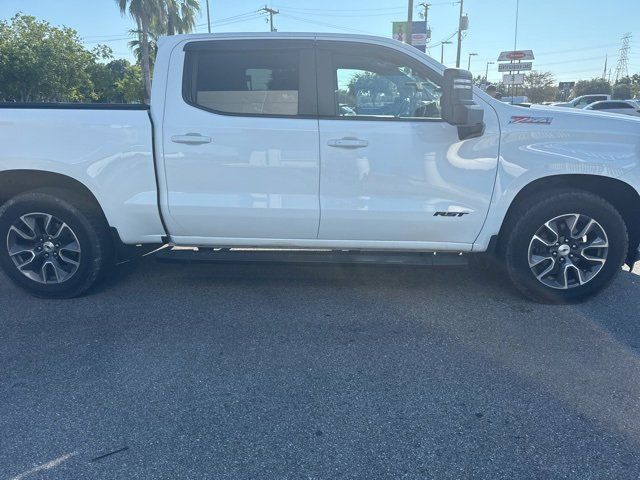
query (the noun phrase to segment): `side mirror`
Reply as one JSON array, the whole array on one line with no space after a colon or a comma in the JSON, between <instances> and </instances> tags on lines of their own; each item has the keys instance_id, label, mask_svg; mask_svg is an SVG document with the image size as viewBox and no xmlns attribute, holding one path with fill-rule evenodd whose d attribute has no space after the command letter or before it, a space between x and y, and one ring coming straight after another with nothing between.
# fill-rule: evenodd
<instances>
[{"instance_id":1,"label":"side mirror","mask_svg":"<svg viewBox=\"0 0 640 480\"><path fill-rule=\"evenodd\" d=\"M477 136L481 135L484 129L483 119L484 117L484 111L480 106L476 105L473 99L473 77L471 72L461 69L449 68L444 71L444 80L442 90L441 104L442 118L451 125L458 126L460 131L460 137L468 138L471 136Z\"/></svg>"}]
</instances>

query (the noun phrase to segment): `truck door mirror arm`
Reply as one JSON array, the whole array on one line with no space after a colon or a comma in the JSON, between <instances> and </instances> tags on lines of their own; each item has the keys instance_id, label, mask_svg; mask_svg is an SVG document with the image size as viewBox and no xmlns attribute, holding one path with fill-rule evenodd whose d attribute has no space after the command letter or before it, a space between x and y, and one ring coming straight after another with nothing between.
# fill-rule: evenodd
<instances>
[{"instance_id":1,"label":"truck door mirror arm","mask_svg":"<svg viewBox=\"0 0 640 480\"><path fill-rule=\"evenodd\" d=\"M453 68L447 68L444 73L441 102L442 118L450 124L458 127L459 138L462 140L480 136L484 133L484 110L473 101L473 77L471 72L465 70Z\"/></svg>"}]
</instances>

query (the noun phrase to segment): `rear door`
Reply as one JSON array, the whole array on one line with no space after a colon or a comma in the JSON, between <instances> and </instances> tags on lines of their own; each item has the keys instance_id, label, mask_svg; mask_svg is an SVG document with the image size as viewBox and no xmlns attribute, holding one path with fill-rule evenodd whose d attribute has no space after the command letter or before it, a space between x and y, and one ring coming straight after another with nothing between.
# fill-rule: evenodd
<instances>
[{"instance_id":1,"label":"rear door","mask_svg":"<svg viewBox=\"0 0 640 480\"><path fill-rule=\"evenodd\" d=\"M243 244L242 239L314 239L317 235L319 220L319 166L316 81L313 41L274 39L270 40L193 41L172 54L172 64L185 67L169 71L163 129L164 170L166 181L167 226L173 238L185 237L184 242L206 244L224 243L224 239L237 239L233 244Z\"/></svg>"},{"instance_id":2,"label":"rear door","mask_svg":"<svg viewBox=\"0 0 640 480\"><path fill-rule=\"evenodd\" d=\"M318 49L318 67L321 167L321 220L319 238L334 240L441 243L470 245L478 234L486 217L496 174L499 140L499 129L495 112L485 104L486 131L480 138L460 140L458 129L442 120L440 110L440 89L441 75L407 54L388 47L363 44L320 41Z\"/></svg>"}]
</instances>

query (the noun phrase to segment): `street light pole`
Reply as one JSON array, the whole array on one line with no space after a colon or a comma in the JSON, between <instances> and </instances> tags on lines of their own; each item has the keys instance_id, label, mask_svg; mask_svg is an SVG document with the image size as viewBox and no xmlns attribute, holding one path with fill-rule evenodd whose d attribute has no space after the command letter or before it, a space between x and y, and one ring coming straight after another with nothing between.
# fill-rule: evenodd
<instances>
[{"instance_id":1,"label":"street light pole","mask_svg":"<svg viewBox=\"0 0 640 480\"><path fill-rule=\"evenodd\" d=\"M488 77L489 64L490 65L492 65L496 62L487 62L486 67L485 77L485 81L487 81Z\"/></svg>"},{"instance_id":2,"label":"street light pole","mask_svg":"<svg viewBox=\"0 0 640 480\"><path fill-rule=\"evenodd\" d=\"M472 56L476 56L479 54L477 53L469 53L468 56L468 66L467 70L471 71L470 70L471 62L471 58Z\"/></svg>"},{"instance_id":3,"label":"street light pole","mask_svg":"<svg viewBox=\"0 0 640 480\"><path fill-rule=\"evenodd\" d=\"M408 0L408 7L407 26L407 30L405 38L406 42L410 45L412 45L413 21L414 0Z\"/></svg>"},{"instance_id":4,"label":"street light pole","mask_svg":"<svg viewBox=\"0 0 640 480\"><path fill-rule=\"evenodd\" d=\"M457 51L456 68L460 68L461 47L462 39L462 24L463 10L464 0L459 0L460 6L458 32L457 45L458 43Z\"/></svg>"},{"instance_id":5,"label":"street light pole","mask_svg":"<svg viewBox=\"0 0 640 480\"><path fill-rule=\"evenodd\" d=\"M211 33L211 26L210 11L210 7L209 0L206 0L207 19L208 27L208 33Z\"/></svg>"},{"instance_id":6,"label":"street light pole","mask_svg":"<svg viewBox=\"0 0 640 480\"><path fill-rule=\"evenodd\" d=\"M444 64L444 45L450 44L453 42L449 41L442 41L441 44L441 63Z\"/></svg>"}]
</instances>

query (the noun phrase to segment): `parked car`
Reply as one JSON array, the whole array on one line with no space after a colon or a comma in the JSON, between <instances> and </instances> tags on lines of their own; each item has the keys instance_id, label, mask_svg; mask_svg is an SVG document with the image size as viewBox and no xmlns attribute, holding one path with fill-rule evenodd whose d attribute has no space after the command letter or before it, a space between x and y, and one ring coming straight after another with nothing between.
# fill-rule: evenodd
<instances>
[{"instance_id":1,"label":"parked car","mask_svg":"<svg viewBox=\"0 0 640 480\"><path fill-rule=\"evenodd\" d=\"M568 102L557 102L552 104L553 106L564 107L568 107L581 109L594 102L611 100L611 95L605 94L593 94L587 95L580 96Z\"/></svg>"},{"instance_id":2,"label":"parked car","mask_svg":"<svg viewBox=\"0 0 640 480\"><path fill-rule=\"evenodd\" d=\"M609 113L613 113L636 116L640 116L640 105L631 100L626 101L622 100L610 100L606 101L601 101L595 102L585 107L585 110L590 110Z\"/></svg>"},{"instance_id":3,"label":"parked car","mask_svg":"<svg viewBox=\"0 0 640 480\"><path fill-rule=\"evenodd\" d=\"M40 297L75 297L90 288L129 247L149 249L161 244L200 247L200 252L227 247L276 249L285 258L294 249L348 251L357 259L378 258L400 252L406 257L458 262L461 255L492 254L503 263L506 274L525 295L541 301L573 302L597 293L610 284L624 262L636 262L640 240L640 119L564 109L538 111L498 102L474 86L471 72L445 67L414 48L390 39L336 34L277 34L176 35L160 40L150 107L135 105L64 105L4 104L0 110L0 266L16 284ZM371 92L370 84L384 85L384 108ZM381 109L377 113L363 113L358 101Z\"/></svg>"}]
</instances>

